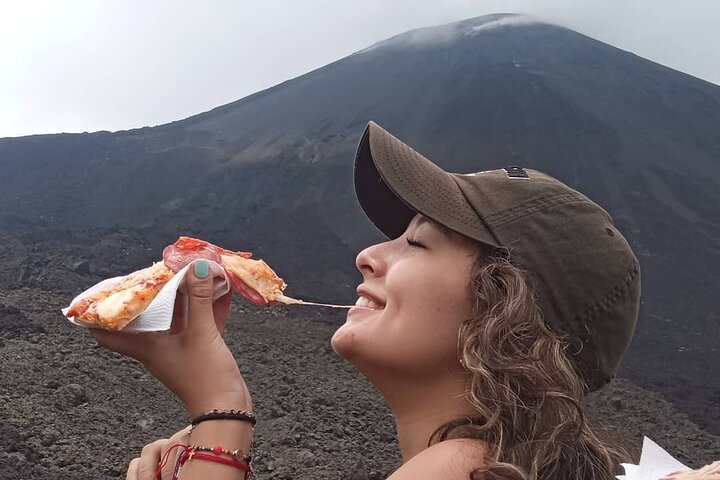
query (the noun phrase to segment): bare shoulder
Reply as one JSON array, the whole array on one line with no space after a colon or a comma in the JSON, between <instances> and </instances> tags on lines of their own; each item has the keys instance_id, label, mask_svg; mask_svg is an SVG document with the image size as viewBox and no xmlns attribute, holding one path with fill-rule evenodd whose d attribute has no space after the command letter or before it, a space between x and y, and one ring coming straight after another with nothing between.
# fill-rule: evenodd
<instances>
[{"instance_id":1,"label":"bare shoulder","mask_svg":"<svg viewBox=\"0 0 720 480\"><path fill-rule=\"evenodd\" d=\"M483 466L487 448L484 442L472 439L453 439L437 443L419 453L404 464L387 479L390 480L435 480L441 478L447 480L468 480L472 471Z\"/></svg>"}]
</instances>

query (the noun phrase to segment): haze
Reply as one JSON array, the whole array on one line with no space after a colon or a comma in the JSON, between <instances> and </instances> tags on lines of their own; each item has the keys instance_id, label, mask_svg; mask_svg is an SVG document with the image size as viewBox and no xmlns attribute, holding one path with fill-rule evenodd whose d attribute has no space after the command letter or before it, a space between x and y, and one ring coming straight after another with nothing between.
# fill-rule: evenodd
<instances>
[{"instance_id":1,"label":"haze","mask_svg":"<svg viewBox=\"0 0 720 480\"><path fill-rule=\"evenodd\" d=\"M685 2L658 0L615 1L545 0L478 1L474 0L367 0L363 2L268 0L259 3L222 0L201 3L176 0L105 2L78 0L61 2L45 1L2 2L0 13L0 137L47 133L117 130L158 125L206 111L307 72L404 31L492 13L524 13L545 21L563 25L602 41L702 79L720 84L720 59L716 49L720 42L720 1L700 0Z\"/></svg>"}]
</instances>

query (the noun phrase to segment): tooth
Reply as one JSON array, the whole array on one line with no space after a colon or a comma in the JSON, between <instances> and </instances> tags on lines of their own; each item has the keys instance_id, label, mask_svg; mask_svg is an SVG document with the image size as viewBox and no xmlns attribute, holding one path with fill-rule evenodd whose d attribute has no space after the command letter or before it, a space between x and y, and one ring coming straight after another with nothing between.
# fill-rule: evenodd
<instances>
[{"instance_id":1,"label":"tooth","mask_svg":"<svg viewBox=\"0 0 720 480\"><path fill-rule=\"evenodd\" d=\"M359 297L355 303L356 306L358 306L370 309L377 310L382 308L381 306L374 301L365 297Z\"/></svg>"}]
</instances>

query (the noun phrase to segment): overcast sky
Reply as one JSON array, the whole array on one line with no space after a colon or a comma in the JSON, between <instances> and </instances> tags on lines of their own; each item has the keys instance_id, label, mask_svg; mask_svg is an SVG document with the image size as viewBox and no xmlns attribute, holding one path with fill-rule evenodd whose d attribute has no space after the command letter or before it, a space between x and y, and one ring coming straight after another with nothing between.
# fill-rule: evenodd
<instances>
[{"instance_id":1,"label":"overcast sky","mask_svg":"<svg viewBox=\"0 0 720 480\"><path fill-rule=\"evenodd\" d=\"M523 13L562 25L670 67L720 85L720 0L366 0L361 2L345 0L215 0L197 1L173 0L0 0L0 137L45 133L117 130L162 124L205 111L307 72L403 31L499 12Z\"/></svg>"}]
</instances>

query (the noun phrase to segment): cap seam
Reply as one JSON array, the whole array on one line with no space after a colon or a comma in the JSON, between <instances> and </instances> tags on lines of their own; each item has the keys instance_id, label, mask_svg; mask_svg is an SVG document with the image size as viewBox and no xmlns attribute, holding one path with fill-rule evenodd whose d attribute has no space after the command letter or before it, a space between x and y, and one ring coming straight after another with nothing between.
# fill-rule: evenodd
<instances>
[{"instance_id":1,"label":"cap seam","mask_svg":"<svg viewBox=\"0 0 720 480\"><path fill-rule=\"evenodd\" d=\"M592 320L597 314L603 310L606 310L622 297L624 292L640 271L639 264L636 260L633 261L622 280L611 288L608 292L576 318L580 320Z\"/></svg>"},{"instance_id":2,"label":"cap seam","mask_svg":"<svg viewBox=\"0 0 720 480\"><path fill-rule=\"evenodd\" d=\"M471 202L466 193L454 175L451 175L450 177L456 185L461 193L466 202L469 206L476 214L486 229L490 234L495 241L497 246L502 246L503 244L492 229L491 229L489 224L481 213L478 208L476 208L473 202Z\"/></svg>"},{"instance_id":3,"label":"cap seam","mask_svg":"<svg viewBox=\"0 0 720 480\"><path fill-rule=\"evenodd\" d=\"M594 366L586 360L574 361L591 390L598 388L612 379L615 373L607 370L605 365L599 363L600 356L595 337L588 326L597 315L606 310L624 296L629 289L630 284L634 281L641 270L637 259L633 259L623 278L598 300L570 322L565 322L552 330L557 328L570 337L579 340L583 346L583 350L591 351L594 358ZM584 336L565 327L572 325L584 327ZM617 365L610 367L616 369Z\"/></svg>"},{"instance_id":4,"label":"cap seam","mask_svg":"<svg viewBox=\"0 0 720 480\"><path fill-rule=\"evenodd\" d=\"M640 271L639 264L635 258L627 269L624 277L594 303L585 309L582 313L577 315L570 322L562 321L559 328L567 332L564 326L571 324L576 324L578 320L588 321L593 319L602 309L606 309L622 296L622 292L627 289L627 287L635 278Z\"/></svg>"},{"instance_id":5,"label":"cap seam","mask_svg":"<svg viewBox=\"0 0 720 480\"><path fill-rule=\"evenodd\" d=\"M430 197L425 200L435 210L444 210L450 217L464 225L469 226L468 219L469 218L459 215L454 208L446 209L441 208L443 204L435 201L433 197ZM370 155L372 160L375 164L377 170L384 182L388 187L396 198L400 199L402 203L406 204L413 211L418 212L417 207L411 205L401 196L397 192L390 183L386 181L382 172L375 161L371 148ZM399 171L395 162L389 162L394 174L394 178L402 184L407 190L412 190L411 186L406 182L404 172ZM384 152L386 158L392 155L391 148L391 142L382 141ZM423 178L418 179L424 184L429 186L429 190L439 193L445 193L433 187L433 185L426 183ZM412 151L403 144L398 146L400 149L404 147L408 149L404 154L412 155Z\"/></svg>"},{"instance_id":6,"label":"cap seam","mask_svg":"<svg viewBox=\"0 0 720 480\"><path fill-rule=\"evenodd\" d=\"M511 208L488 216L486 220L488 226L495 228L515 221L528 215L554 207L573 202L588 202L587 198L576 192L565 192L560 194L540 198L516 207Z\"/></svg>"}]
</instances>

